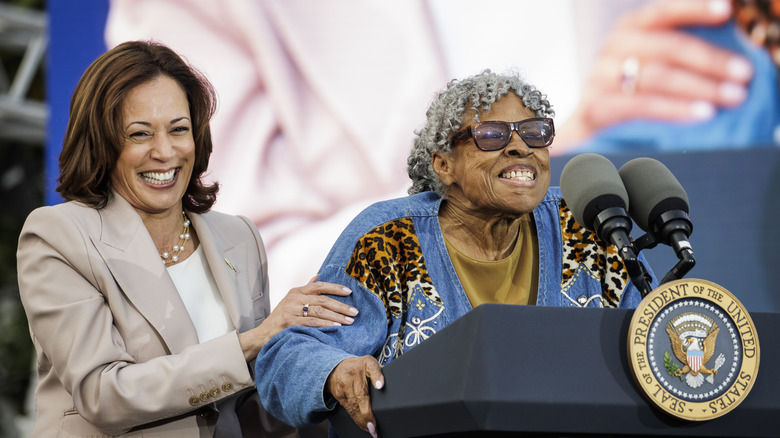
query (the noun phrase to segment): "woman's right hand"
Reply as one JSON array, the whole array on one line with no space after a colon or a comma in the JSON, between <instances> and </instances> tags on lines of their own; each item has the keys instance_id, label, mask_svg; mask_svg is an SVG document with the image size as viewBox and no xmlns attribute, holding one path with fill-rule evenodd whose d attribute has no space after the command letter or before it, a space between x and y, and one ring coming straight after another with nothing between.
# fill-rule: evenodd
<instances>
[{"instance_id":1,"label":"woman's right hand","mask_svg":"<svg viewBox=\"0 0 780 438\"><path fill-rule=\"evenodd\" d=\"M241 346L246 360L250 361L254 359L265 344L275 335L285 328L293 326L326 327L352 324L353 318L359 313L357 309L327 296L328 295L347 296L353 291L341 285L316 281L319 276L315 276L304 286L291 289L262 323L258 327L238 335Z\"/></svg>"},{"instance_id":2,"label":"woman's right hand","mask_svg":"<svg viewBox=\"0 0 780 438\"><path fill-rule=\"evenodd\" d=\"M359 427L368 432L375 438L377 437L376 422L371 407L369 388L369 384L379 391L384 385L384 378L381 366L373 356L363 356L361 357L353 357L345 359L336 366L327 379L325 386L326 390L340 403Z\"/></svg>"},{"instance_id":3,"label":"woman's right hand","mask_svg":"<svg viewBox=\"0 0 780 438\"><path fill-rule=\"evenodd\" d=\"M719 26L731 17L731 2L727 0L655 0L624 15L606 39L596 60L577 107L572 115L557 132L553 154L566 153L602 129L620 123L637 119L647 119L677 122L701 120L712 117L718 107L732 107L743 102L747 94L747 86L753 75L752 67L747 59L687 33L681 29L691 26Z\"/></svg>"}]
</instances>

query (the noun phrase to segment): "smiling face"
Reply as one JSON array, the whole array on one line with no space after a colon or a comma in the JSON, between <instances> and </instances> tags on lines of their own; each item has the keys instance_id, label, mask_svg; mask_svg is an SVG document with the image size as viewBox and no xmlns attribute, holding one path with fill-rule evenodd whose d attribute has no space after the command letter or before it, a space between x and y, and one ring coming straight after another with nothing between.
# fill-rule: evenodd
<instances>
[{"instance_id":1,"label":"smiling face","mask_svg":"<svg viewBox=\"0 0 780 438\"><path fill-rule=\"evenodd\" d=\"M514 130L509 144L502 150L489 152L478 149L473 139L453 145L451 154L435 153L433 167L439 177L447 188L448 201L471 214L481 216L503 215L518 216L531 211L536 208L543 199L549 186L550 179L549 148L529 148ZM490 111L480 114L480 121L500 121L513 122L537 116L533 112L525 107L519 97L511 92L492 105ZM474 115L470 109L464 116L464 121L461 130L476 123L472 120Z\"/></svg>"},{"instance_id":2,"label":"smiling face","mask_svg":"<svg viewBox=\"0 0 780 438\"><path fill-rule=\"evenodd\" d=\"M165 213L181 214L183 197L192 174L195 151L188 101L185 92L179 84L169 77L162 76L131 89L122 103L123 129L122 150L111 175L111 181L115 190L144 216Z\"/></svg>"}]
</instances>

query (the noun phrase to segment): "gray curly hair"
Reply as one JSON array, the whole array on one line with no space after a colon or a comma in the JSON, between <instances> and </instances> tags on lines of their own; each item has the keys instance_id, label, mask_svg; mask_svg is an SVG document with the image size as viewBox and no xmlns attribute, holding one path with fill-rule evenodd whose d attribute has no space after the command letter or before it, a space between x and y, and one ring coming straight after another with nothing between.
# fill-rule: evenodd
<instances>
[{"instance_id":1,"label":"gray curly hair","mask_svg":"<svg viewBox=\"0 0 780 438\"><path fill-rule=\"evenodd\" d=\"M407 190L410 195L426 191L435 191L446 199L446 189L434 171L432 164L433 154L438 151L449 154L451 150L450 136L461 128L465 112L472 109L475 113L473 121L478 122L480 113L489 111L492 104L511 91L521 98L525 106L535 112L537 117L553 117L555 113L545 95L528 83L517 73L497 74L487 69L480 73L464 79L450 81L445 88L437 94L426 113L427 121L424 127L415 133L416 137L408 159L408 174L412 181L412 186Z\"/></svg>"}]
</instances>

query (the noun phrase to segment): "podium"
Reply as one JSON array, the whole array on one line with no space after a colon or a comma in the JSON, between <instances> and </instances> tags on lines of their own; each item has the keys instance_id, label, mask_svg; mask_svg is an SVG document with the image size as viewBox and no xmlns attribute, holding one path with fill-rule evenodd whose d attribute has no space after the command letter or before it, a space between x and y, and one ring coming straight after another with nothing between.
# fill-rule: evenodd
<instances>
[{"instance_id":1,"label":"podium","mask_svg":"<svg viewBox=\"0 0 780 438\"><path fill-rule=\"evenodd\" d=\"M627 356L627 334L633 311L628 309L567 308L485 304L473 310L385 367L385 389L371 391L372 405L380 437L565 436L644 436L779 437L780 431L780 313L751 313L758 335L761 351L758 375L751 391L738 407L721 417L701 422L679 420L651 405L632 378ZM371 437L356 426L344 409L340 405L329 419L341 438Z\"/></svg>"}]
</instances>

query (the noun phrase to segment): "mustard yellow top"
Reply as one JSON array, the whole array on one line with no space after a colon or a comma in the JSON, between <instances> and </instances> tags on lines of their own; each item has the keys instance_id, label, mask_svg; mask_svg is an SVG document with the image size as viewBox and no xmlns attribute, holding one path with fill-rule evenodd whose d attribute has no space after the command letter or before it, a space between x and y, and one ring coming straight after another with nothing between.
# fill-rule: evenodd
<instances>
[{"instance_id":1,"label":"mustard yellow top","mask_svg":"<svg viewBox=\"0 0 780 438\"><path fill-rule=\"evenodd\" d=\"M538 245L532 215L526 214L521 219L517 241L511 255L504 259L495 261L479 261L465 255L452 246L445 236L445 243L454 267L472 307L485 303L536 305L538 281Z\"/></svg>"}]
</instances>

